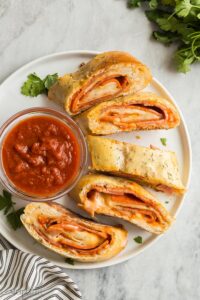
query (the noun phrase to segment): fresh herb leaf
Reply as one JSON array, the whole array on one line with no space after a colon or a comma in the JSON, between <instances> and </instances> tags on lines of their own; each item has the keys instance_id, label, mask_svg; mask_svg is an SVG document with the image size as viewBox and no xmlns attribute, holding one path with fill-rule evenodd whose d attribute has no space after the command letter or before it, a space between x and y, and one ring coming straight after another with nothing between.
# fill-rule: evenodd
<instances>
[{"instance_id":1,"label":"fresh herb leaf","mask_svg":"<svg viewBox=\"0 0 200 300\"><path fill-rule=\"evenodd\" d=\"M47 75L43 81L44 83L45 88L48 90L49 90L52 85L58 80L58 75L56 72L55 74L49 75Z\"/></svg>"},{"instance_id":2,"label":"fresh herb leaf","mask_svg":"<svg viewBox=\"0 0 200 300\"><path fill-rule=\"evenodd\" d=\"M167 146L167 139L165 138L160 138L160 140L163 146Z\"/></svg>"},{"instance_id":3,"label":"fresh herb leaf","mask_svg":"<svg viewBox=\"0 0 200 300\"><path fill-rule=\"evenodd\" d=\"M11 201L12 196L11 193L5 190L3 190L3 197L6 198L6 199Z\"/></svg>"},{"instance_id":4,"label":"fresh herb leaf","mask_svg":"<svg viewBox=\"0 0 200 300\"><path fill-rule=\"evenodd\" d=\"M177 36L172 33L168 32L166 32L154 31L153 33L153 37L158 41L164 44L168 45L174 41L177 40Z\"/></svg>"},{"instance_id":5,"label":"fresh herb leaf","mask_svg":"<svg viewBox=\"0 0 200 300\"><path fill-rule=\"evenodd\" d=\"M187 17L188 15L194 13L194 11L198 11L197 18L200 10L200 4L199 0L194 1L186 0L176 0L176 4L175 9L176 15L183 18Z\"/></svg>"},{"instance_id":6,"label":"fresh herb leaf","mask_svg":"<svg viewBox=\"0 0 200 300\"><path fill-rule=\"evenodd\" d=\"M174 58L175 62L177 66L178 70L179 71L183 73L188 73L186 72L190 71L190 65L194 62L194 58L193 55L189 55L188 52L188 50L183 51L183 48L181 51L177 51Z\"/></svg>"},{"instance_id":7,"label":"fresh herb leaf","mask_svg":"<svg viewBox=\"0 0 200 300\"><path fill-rule=\"evenodd\" d=\"M156 24L158 17L159 19L159 12L156 10L149 10L145 11L145 14L149 21L155 22Z\"/></svg>"},{"instance_id":8,"label":"fresh herb leaf","mask_svg":"<svg viewBox=\"0 0 200 300\"><path fill-rule=\"evenodd\" d=\"M142 244L143 240L141 236L138 236L134 238L134 241L139 244Z\"/></svg>"},{"instance_id":9,"label":"fresh herb leaf","mask_svg":"<svg viewBox=\"0 0 200 300\"><path fill-rule=\"evenodd\" d=\"M13 229L15 230L21 227L22 225L20 217L24 210L24 208L21 208L16 211L14 211L10 213L7 215L7 219Z\"/></svg>"},{"instance_id":10,"label":"fresh herb leaf","mask_svg":"<svg viewBox=\"0 0 200 300\"><path fill-rule=\"evenodd\" d=\"M7 199L5 198L1 195L0 196L0 210L3 210L6 206L7 208Z\"/></svg>"},{"instance_id":11,"label":"fresh herb leaf","mask_svg":"<svg viewBox=\"0 0 200 300\"><path fill-rule=\"evenodd\" d=\"M156 23L159 25L160 29L161 29L165 31L177 32L178 28L180 25L178 21L175 17L171 17L171 19L169 15L164 16L166 17L157 18Z\"/></svg>"},{"instance_id":12,"label":"fresh herb leaf","mask_svg":"<svg viewBox=\"0 0 200 300\"><path fill-rule=\"evenodd\" d=\"M71 258L67 258L66 257L65 262L71 265L74 265L74 260Z\"/></svg>"},{"instance_id":13,"label":"fresh herb leaf","mask_svg":"<svg viewBox=\"0 0 200 300\"><path fill-rule=\"evenodd\" d=\"M200 4L200 0L193 0L192 3L194 5L195 5L199 6Z\"/></svg>"},{"instance_id":14,"label":"fresh herb leaf","mask_svg":"<svg viewBox=\"0 0 200 300\"><path fill-rule=\"evenodd\" d=\"M175 6L175 0L161 0L161 4L164 5L168 6L169 5L173 6L174 4Z\"/></svg>"},{"instance_id":15,"label":"fresh herb leaf","mask_svg":"<svg viewBox=\"0 0 200 300\"><path fill-rule=\"evenodd\" d=\"M26 82L25 81L21 88L21 93L26 96L36 97L37 96L45 92L45 88L43 80L38 77L35 73L28 75L28 78Z\"/></svg>"},{"instance_id":16,"label":"fresh herb leaf","mask_svg":"<svg viewBox=\"0 0 200 300\"><path fill-rule=\"evenodd\" d=\"M21 208L17 210L16 211L14 207L15 203L12 200L12 196L8 191L4 190L3 191L3 195L0 195L0 210L4 210L4 215L5 213L8 222L14 230L22 226L20 218L20 216L23 212L24 208ZM11 209L11 213L10 211Z\"/></svg>"},{"instance_id":17,"label":"fresh herb leaf","mask_svg":"<svg viewBox=\"0 0 200 300\"><path fill-rule=\"evenodd\" d=\"M178 49L175 54L174 59L177 66L177 69L181 72L185 73L189 71L190 69L191 64L192 64L196 61L200 61L200 31L198 32L193 32L183 37L184 43L185 41L186 46L183 46Z\"/></svg>"},{"instance_id":18,"label":"fresh herb leaf","mask_svg":"<svg viewBox=\"0 0 200 300\"><path fill-rule=\"evenodd\" d=\"M127 4L128 8L132 8L139 7L141 4L141 0L128 0Z\"/></svg>"},{"instance_id":19,"label":"fresh herb leaf","mask_svg":"<svg viewBox=\"0 0 200 300\"><path fill-rule=\"evenodd\" d=\"M3 191L3 195L0 195L0 210L4 209L4 214L7 214L12 206L12 202L11 197L12 197L10 193L8 191L4 190Z\"/></svg>"},{"instance_id":20,"label":"fresh herb leaf","mask_svg":"<svg viewBox=\"0 0 200 300\"><path fill-rule=\"evenodd\" d=\"M12 201L7 201L7 204L4 211L4 215L8 215L7 214L10 210L11 209L13 204L12 205Z\"/></svg>"},{"instance_id":21,"label":"fresh herb leaf","mask_svg":"<svg viewBox=\"0 0 200 300\"><path fill-rule=\"evenodd\" d=\"M184 17L188 16L189 13L193 6L192 5L190 2L190 0L176 0L176 5L175 10L176 14L180 17Z\"/></svg>"},{"instance_id":22,"label":"fresh herb leaf","mask_svg":"<svg viewBox=\"0 0 200 300\"><path fill-rule=\"evenodd\" d=\"M149 7L152 9L154 9L158 7L158 1L156 0L150 0L149 3Z\"/></svg>"},{"instance_id":23,"label":"fresh herb leaf","mask_svg":"<svg viewBox=\"0 0 200 300\"><path fill-rule=\"evenodd\" d=\"M56 82L58 78L58 74L56 73L51 75L47 75L43 80L34 73L30 74L29 74L27 78L27 81L24 82L21 88L21 93L26 96L35 97L39 95L40 94L47 93L49 88Z\"/></svg>"}]
</instances>

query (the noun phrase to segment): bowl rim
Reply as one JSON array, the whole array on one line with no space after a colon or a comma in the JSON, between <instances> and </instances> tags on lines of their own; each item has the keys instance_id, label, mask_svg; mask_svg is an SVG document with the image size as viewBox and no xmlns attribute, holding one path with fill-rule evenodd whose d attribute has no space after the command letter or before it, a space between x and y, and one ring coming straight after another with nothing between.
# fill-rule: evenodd
<instances>
[{"instance_id":1,"label":"bowl rim","mask_svg":"<svg viewBox=\"0 0 200 300\"><path fill-rule=\"evenodd\" d=\"M85 171L88 163L88 149L85 137L82 130L74 120L67 113L63 113L57 110L45 107L33 107L19 111L10 117L4 122L0 128L0 182L4 188L5 188L15 196L27 201L53 201L65 195L70 192L77 183ZM67 126L71 129L75 137L78 142L80 153L80 160L77 173L69 184L63 188L59 191L52 195L46 196L42 196L30 194L18 188L11 180L7 175L4 168L2 155L3 143L5 138L12 129L23 120L26 120L37 115L45 115L58 120Z\"/></svg>"}]
</instances>

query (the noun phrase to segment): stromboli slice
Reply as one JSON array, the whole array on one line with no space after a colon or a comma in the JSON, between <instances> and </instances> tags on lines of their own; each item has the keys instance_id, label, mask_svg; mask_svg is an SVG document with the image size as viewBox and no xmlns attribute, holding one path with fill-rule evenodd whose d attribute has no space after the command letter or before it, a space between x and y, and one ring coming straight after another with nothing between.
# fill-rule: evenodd
<instances>
[{"instance_id":1,"label":"stromboli slice","mask_svg":"<svg viewBox=\"0 0 200 300\"><path fill-rule=\"evenodd\" d=\"M57 82L49 89L48 95L49 99L62 104L67 112L72 115L76 115L83 111L100 102L110 100L114 97L127 94L134 93L146 87L152 78L150 71L147 67L131 55L125 52L116 51L112 51L99 54L92 59L86 64L81 67L75 73L67 74L59 78Z\"/></svg>"},{"instance_id":2,"label":"stromboli slice","mask_svg":"<svg viewBox=\"0 0 200 300\"><path fill-rule=\"evenodd\" d=\"M84 122L87 126L90 132L97 135L104 135L111 134L123 131L142 130L162 129L166 129L173 128L179 125L180 121L180 118L177 110L173 104L161 97L160 97L153 93L147 92L138 92L140 93L120 97L110 101L101 103L94 107L88 112L83 113L83 116L86 122Z\"/></svg>"},{"instance_id":3,"label":"stromboli slice","mask_svg":"<svg viewBox=\"0 0 200 300\"><path fill-rule=\"evenodd\" d=\"M182 183L180 176L176 154L170 151L165 151L158 149L144 147L101 137L88 135L88 140L89 150L91 158L91 164L90 169L101 172L105 172L133 179L141 183L147 184L156 189L162 191L169 193L175 193L180 194L184 193L185 189Z\"/></svg>"},{"instance_id":4,"label":"stromboli slice","mask_svg":"<svg viewBox=\"0 0 200 300\"><path fill-rule=\"evenodd\" d=\"M83 262L95 262L109 259L116 255L125 247L127 240L127 231L121 227L108 226L90 221L79 216L60 205L55 203L41 203L35 202L27 205L21 217L21 221L31 236L46 247L59 254Z\"/></svg>"},{"instance_id":5,"label":"stromboli slice","mask_svg":"<svg viewBox=\"0 0 200 300\"><path fill-rule=\"evenodd\" d=\"M85 210L91 215L100 214L121 218L130 222L146 230L156 234L160 234L166 231L172 223L172 218L164 206L155 199L152 195L139 185L132 181L120 178L96 174L90 174L82 177L71 193L71 196L78 201L79 206Z\"/></svg>"}]
</instances>

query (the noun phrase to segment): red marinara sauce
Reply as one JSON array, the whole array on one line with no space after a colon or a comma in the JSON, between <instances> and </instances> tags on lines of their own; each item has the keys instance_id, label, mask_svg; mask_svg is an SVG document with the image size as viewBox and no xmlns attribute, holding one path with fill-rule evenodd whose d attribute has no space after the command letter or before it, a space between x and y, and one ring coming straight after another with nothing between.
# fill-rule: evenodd
<instances>
[{"instance_id":1,"label":"red marinara sauce","mask_svg":"<svg viewBox=\"0 0 200 300\"><path fill-rule=\"evenodd\" d=\"M80 150L78 142L72 130L67 125L55 118L47 116L33 116L35 117L30 117L18 123L6 136L3 143L2 154L2 160L5 172L7 176L16 187L18 189L30 195L38 196L42 197L54 195L69 185L76 176L79 169L80 161Z\"/></svg>"}]
</instances>

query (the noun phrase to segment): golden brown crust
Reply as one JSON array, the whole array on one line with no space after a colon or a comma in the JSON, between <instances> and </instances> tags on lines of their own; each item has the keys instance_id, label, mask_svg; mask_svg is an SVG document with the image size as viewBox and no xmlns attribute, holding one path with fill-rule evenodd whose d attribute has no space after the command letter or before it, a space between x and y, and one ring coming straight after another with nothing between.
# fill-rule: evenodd
<instances>
[{"instance_id":1,"label":"golden brown crust","mask_svg":"<svg viewBox=\"0 0 200 300\"><path fill-rule=\"evenodd\" d=\"M31 236L46 247L51 250L63 256L72 258L79 261L86 262L95 262L109 259L116 255L125 247L127 240L127 231L121 227L117 227L100 224L90 221L79 216L66 209L62 206L58 204L49 202L43 203L34 202L27 205L21 217L21 221Z\"/></svg>"},{"instance_id":2,"label":"golden brown crust","mask_svg":"<svg viewBox=\"0 0 200 300\"><path fill-rule=\"evenodd\" d=\"M126 52L112 51L100 54L96 56L86 64L81 67L77 72L65 75L59 78L57 82L50 88L48 95L49 99L64 105L65 109L69 114L74 115L78 114L83 111L100 102L110 100L114 97L131 93L136 92L142 89L151 81L152 77L149 69L135 58Z\"/></svg>"},{"instance_id":3,"label":"golden brown crust","mask_svg":"<svg viewBox=\"0 0 200 300\"><path fill-rule=\"evenodd\" d=\"M164 206L156 200L156 198L139 185L129 180L97 174L90 174L83 177L72 191L71 193L72 197L78 201L79 206L85 210L93 216L96 214L102 214L117 217L128 221L146 230L156 234L160 234L166 231L172 223L172 218Z\"/></svg>"},{"instance_id":4,"label":"golden brown crust","mask_svg":"<svg viewBox=\"0 0 200 300\"><path fill-rule=\"evenodd\" d=\"M90 74L98 71L104 69L108 69L111 67L110 66L122 63L123 64L130 64L137 65L141 67L145 66L138 60L129 53L120 51L110 51L108 52L101 53L97 55L91 60L86 64L81 67L80 70L75 73L75 78L84 78L85 76L89 76Z\"/></svg>"},{"instance_id":5,"label":"golden brown crust","mask_svg":"<svg viewBox=\"0 0 200 300\"><path fill-rule=\"evenodd\" d=\"M158 190L180 194L184 193L185 189L181 181L176 154L173 152L149 148L118 141L90 135L88 138L88 142L91 159L91 169L101 172L105 172L133 179L141 183L147 184Z\"/></svg>"},{"instance_id":6,"label":"golden brown crust","mask_svg":"<svg viewBox=\"0 0 200 300\"><path fill-rule=\"evenodd\" d=\"M178 111L172 103L153 93L147 92L138 92L140 93L120 97L110 101L101 103L83 114L86 126L91 133L98 135L104 135L111 134L123 131L142 130L165 129L174 128L180 124L180 119Z\"/></svg>"}]
</instances>

